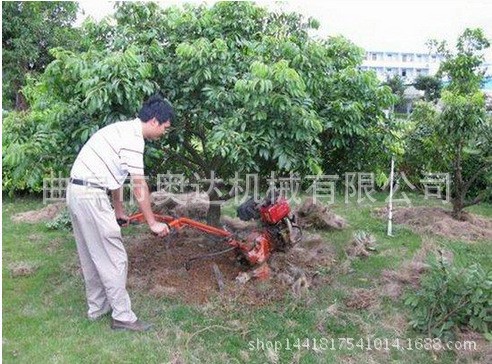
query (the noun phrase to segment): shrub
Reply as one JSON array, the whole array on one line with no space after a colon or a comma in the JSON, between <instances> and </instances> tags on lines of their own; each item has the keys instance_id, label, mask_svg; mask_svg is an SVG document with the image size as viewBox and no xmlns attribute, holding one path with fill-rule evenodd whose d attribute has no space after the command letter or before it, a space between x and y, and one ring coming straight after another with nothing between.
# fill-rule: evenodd
<instances>
[{"instance_id":1,"label":"shrub","mask_svg":"<svg viewBox=\"0 0 492 364\"><path fill-rule=\"evenodd\" d=\"M450 265L441 259L438 263L431 263L431 268L428 274L423 278L420 289L416 292L409 294L404 303L412 308L412 318L411 323L414 328L426 334L430 337L445 337L449 338L453 336L453 331L463 326L467 326L472 329L487 334L491 331L492 323L492 271L485 272L479 263L466 268L460 268Z\"/></svg>"},{"instance_id":2,"label":"shrub","mask_svg":"<svg viewBox=\"0 0 492 364\"><path fill-rule=\"evenodd\" d=\"M63 130L59 127L53 110L45 110L26 112L10 112L3 121L2 150L2 190L12 195L15 191L39 192L43 190L43 178L50 175L67 174L72 156L67 152L65 147L68 139Z\"/></svg>"},{"instance_id":3,"label":"shrub","mask_svg":"<svg viewBox=\"0 0 492 364\"><path fill-rule=\"evenodd\" d=\"M53 230L71 231L72 229L72 225L70 215L67 208L65 208L52 220L47 222L46 225L47 228Z\"/></svg>"}]
</instances>

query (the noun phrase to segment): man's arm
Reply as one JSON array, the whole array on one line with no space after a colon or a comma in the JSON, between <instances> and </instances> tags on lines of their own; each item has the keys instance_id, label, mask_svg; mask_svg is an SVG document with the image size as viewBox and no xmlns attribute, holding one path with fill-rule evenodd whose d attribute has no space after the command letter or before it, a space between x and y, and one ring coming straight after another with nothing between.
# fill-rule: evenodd
<instances>
[{"instance_id":1,"label":"man's arm","mask_svg":"<svg viewBox=\"0 0 492 364\"><path fill-rule=\"evenodd\" d=\"M111 191L112 197L113 205L115 212L116 219L119 219L128 220L128 216L125 213L123 205L123 187Z\"/></svg>"},{"instance_id":2,"label":"man's arm","mask_svg":"<svg viewBox=\"0 0 492 364\"><path fill-rule=\"evenodd\" d=\"M150 195L147 183L146 182L144 176L140 175L132 175L132 180L133 192L136 199L139 205L140 210L143 214L149 226L152 231L160 236L164 236L168 234L169 230L167 224L160 223L156 221L153 213L151 209L150 199Z\"/></svg>"}]
</instances>

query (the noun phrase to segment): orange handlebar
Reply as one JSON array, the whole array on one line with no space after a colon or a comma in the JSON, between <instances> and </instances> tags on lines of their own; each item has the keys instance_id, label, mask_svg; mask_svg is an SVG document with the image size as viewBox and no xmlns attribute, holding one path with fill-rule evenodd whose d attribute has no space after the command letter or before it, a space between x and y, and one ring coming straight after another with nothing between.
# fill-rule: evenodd
<instances>
[{"instance_id":1,"label":"orange handlebar","mask_svg":"<svg viewBox=\"0 0 492 364\"><path fill-rule=\"evenodd\" d=\"M224 237L231 237L232 233L222 229L218 228L184 217L176 219L170 216L155 214L153 215L157 221L167 223L171 228L180 229L187 226L206 232L213 235ZM129 223L134 222L145 222L145 219L142 213L138 213L129 217Z\"/></svg>"},{"instance_id":2,"label":"orange handlebar","mask_svg":"<svg viewBox=\"0 0 492 364\"><path fill-rule=\"evenodd\" d=\"M129 223L136 222L140 223L145 222L145 218L143 214L144 213L137 213L135 214L130 216L128 222ZM154 218L158 221L161 222L169 223L176 219L172 218L174 217L164 215L154 214Z\"/></svg>"},{"instance_id":3,"label":"orange handlebar","mask_svg":"<svg viewBox=\"0 0 492 364\"><path fill-rule=\"evenodd\" d=\"M180 229L185 226L189 226L197 229L217 236L226 237L231 237L232 235L231 233L225 230L221 229L205 224L199 222L188 218L183 217L172 221L168 223L170 227L177 228L175 229Z\"/></svg>"}]
</instances>

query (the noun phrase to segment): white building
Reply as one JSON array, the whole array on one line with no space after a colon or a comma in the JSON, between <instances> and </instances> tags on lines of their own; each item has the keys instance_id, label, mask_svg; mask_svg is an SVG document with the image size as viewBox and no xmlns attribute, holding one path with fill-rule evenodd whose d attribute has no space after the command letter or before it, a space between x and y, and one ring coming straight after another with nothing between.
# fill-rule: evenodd
<instances>
[{"instance_id":1,"label":"white building","mask_svg":"<svg viewBox=\"0 0 492 364\"><path fill-rule=\"evenodd\" d=\"M443 58L437 54L404 52L384 51L367 51L365 59L361 67L362 70L374 70L381 81L385 81L388 77L392 77L398 75L403 78L406 83L411 83L418 75L435 75Z\"/></svg>"}]
</instances>

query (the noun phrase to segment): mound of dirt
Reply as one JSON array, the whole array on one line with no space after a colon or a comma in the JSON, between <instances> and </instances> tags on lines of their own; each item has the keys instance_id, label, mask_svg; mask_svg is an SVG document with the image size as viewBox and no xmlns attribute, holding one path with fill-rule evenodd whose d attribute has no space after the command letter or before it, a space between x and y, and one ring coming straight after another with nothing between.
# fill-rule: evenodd
<instances>
[{"instance_id":1,"label":"mound of dirt","mask_svg":"<svg viewBox=\"0 0 492 364\"><path fill-rule=\"evenodd\" d=\"M187 217L195 219L203 219L206 217L210 202L207 194L201 193L174 194L163 191L159 191L151 193L151 203L152 209L155 213L168 215L178 217Z\"/></svg>"},{"instance_id":2,"label":"mound of dirt","mask_svg":"<svg viewBox=\"0 0 492 364\"><path fill-rule=\"evenodd\" d=\"M325 283L317 272L321 268L326 269L334 264L335 252L320 236L306 234L302 242L287 253L274 252L269 261L272 272L272 278L266 281L253 280L245 284L236 284L238 274L251 268L238 262L233 251L206 259L194 260L187 271L186 263L190 258L230 248L225 242L193 230L185 230L165 241L146 233L133 238L127 249L129 258L129 279L128 284L130 288L146 291L157 297L171 297L189 304L202 304L210 301L220 295L221 302L233 301L255 306L264 305L281 299L288 293L301 298L309 289ZM223 289L219 290L219 285L214 268L215 263L222 277Z\"/></svg>"},{"instance_id":3,"label":"mound of dirt","mask_svg":"<svg viewBox=\"0 0 492 364\"><path fill-rule=\"evenodd\" d=\"M374 289L355 289L348 298L344 300L345 305L349 308L356 309L366 309L373 306L377 304L378 300L378 292Z\"/></svg>"},{"instance_id":4,"label":"mound of dirt","mask_svg":"<svg viewBox=\"0 0 492 364\"><path fill-rule=\"evenodd\" d=\"M49 204L43 208L39 210L35 210L19 213L12 216L12 221L18 223L18 222L33 223L43 222L52 220L59 214L62 209L66 206L65 203L52 203L54 204Z\"/></svg>"},{"instance_id":5,"label":"mound of dirt","mask_svg":"<svg viewBox=\"0 0 492 364\"><path fill-rule=\"evenodd\" d=\"M453 218L450 212L438 207L411 207L409 208L398 208L393 210L393 222L399 224L405 224L418 233L428 233L442 236L453 239L459 239L472 242L478 240L492 240L492 219L477 216L466 212L464 221L460 221ZM383 218L387 217L388 208L382 208L375 211L377 216Z\"/></svg>"},{"instance_id":6,"label":"mound of dirt","mask_svg":"<svg viewBox=\"0 0 492 364\"><path fill-rule=\"evenodd\" d=\"M375 245L376 241L374 236L368 233L363 231L358 231L360 232L355 233L351 244L347 247L346 251L347 255L351 258L358 257L369 257L370 253L375 251L376 249Z\"/></svg>"},{"instance_id":7,"label":"mound of dirt","mask_svg":"<svg viewBox=\"0 0 492 364\"><path fill-rule=\"evenodd\" d=\"M303 228L314 228L330 230L341 230L347 226L346 220L330 211L327 205L320 202L316 202L311 198L307 198L299 207L295 212L298 218L298 224Z\"/></svg>"}]
</instances>

